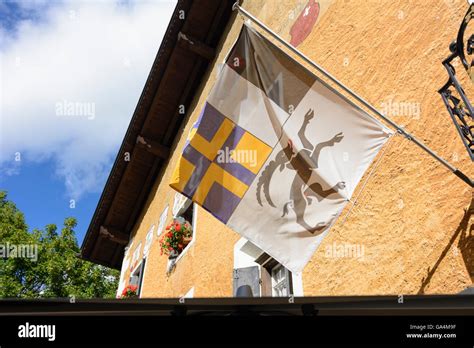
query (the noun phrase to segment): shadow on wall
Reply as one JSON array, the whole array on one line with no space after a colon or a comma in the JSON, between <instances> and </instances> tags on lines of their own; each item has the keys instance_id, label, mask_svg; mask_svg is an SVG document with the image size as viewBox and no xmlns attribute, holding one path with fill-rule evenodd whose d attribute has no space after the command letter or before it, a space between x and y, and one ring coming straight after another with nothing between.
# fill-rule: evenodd
<instances>
[{"instance_id":1,"label":"shadow on wall","mask_svg":"<svg viewBox=\"0 0 474 348\"><path fill-rule=\"evenodd\" d=\"M470 219L474 212L474 193L470 205L465 211L464 215L449 242L432 268L428 268L426 277L422 278L422 282L418 294L424 294L426 288L440 264L447 254L459 236L459 241L457 246L460 250L467 270L470 276L472 282L474 282L474 224L469 225Z\"/></svg>"},{"instance_id":2,"label":"shadow on wall","mask_svg":"<svg viewBox=\"0 0 474 348\"><path fill-rule=\"evenodd\" d=\"M474 224L471 224L468 229L469 218L473 215L474 211L474 198L473 198L469 207L465 214L468 218L463 219L465 225L463 228L458 245L461 251L465 265L470 276L472 284L474 281Z\"/></svg>"}]
</instances>

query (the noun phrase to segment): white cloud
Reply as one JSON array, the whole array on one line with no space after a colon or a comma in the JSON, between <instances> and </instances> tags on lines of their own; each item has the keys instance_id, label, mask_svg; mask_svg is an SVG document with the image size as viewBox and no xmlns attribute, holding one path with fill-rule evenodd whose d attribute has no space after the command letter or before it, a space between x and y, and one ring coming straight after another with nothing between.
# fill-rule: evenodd
<instances>
[{"instance_id":1,"label":"white cloud","mask_svg":"<svg viewBox=\"0 0 474 348\"><path fill-rule=\"evenodd\" d=\"M23 162L53 160L56 166L56 174L63 178L69 195L75 199L88 192L97 192L101 190L137 103L150 69L175 6L175 1L152 1L121 5L110 1L104 2L83 2L65 3L49 8L45 14L46 18L38 24L30 21L22 22L13 40L3 47L1 54L1 76L0 159L1 175L15 175L18 163L14 162L15 152L21 152Z\"/></svg>"}]
</instances>

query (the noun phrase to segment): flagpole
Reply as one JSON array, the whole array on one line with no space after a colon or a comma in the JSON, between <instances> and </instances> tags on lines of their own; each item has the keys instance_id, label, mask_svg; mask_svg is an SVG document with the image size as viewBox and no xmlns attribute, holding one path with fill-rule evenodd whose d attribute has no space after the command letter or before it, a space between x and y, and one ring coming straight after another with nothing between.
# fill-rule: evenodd
<instances>
[{"instance_id":1,"label":"flagpole","mask_svg":"<svg viewBox=\"0 0 474 348\"><path fill-rule=\"evenodd\" d=\"M237 1L233 6L233 10L237 10L242 15L255 23L287 48L313 67L354 98L394 128L408 139L412 141L422 149L447 168L454 174L470 186L474 188L474 182L465 174L441 157L415 137L388 117L384 115L368 102L341 82L320 66L314 62L301 52L287 42L258 19L240 6Z\"/></svg>"}]
</instances>

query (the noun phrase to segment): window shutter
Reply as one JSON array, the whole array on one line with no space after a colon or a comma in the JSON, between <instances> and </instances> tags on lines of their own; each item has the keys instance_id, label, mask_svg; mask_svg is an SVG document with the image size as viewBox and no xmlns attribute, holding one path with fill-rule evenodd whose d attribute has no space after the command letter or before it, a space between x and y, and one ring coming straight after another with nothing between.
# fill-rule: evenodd
<instances>
[{"instance_id":1,"label":"window shutter","mask_svg":"<svg viewBox=\"0 0 474 348\"><path fill-rule=\"evenodd\" d=\"M248 285L252 288L253 297L260 297L260 274L258 266L253 266L249 267L241 268L234 269L233 280L233 296L235 297L238 288L243 285Z\"/></svg>"},{"instance_id":2,"label":"window shutter","mask_svg":"<svg viewBox=\"0 0 474 348\"><path fill-rule=\"evenodd\" d=\"M178 216L187 210L187 208L191 205L192 201L185 196L177 192L175 195L175 197L172 211L173 217L177 217Z\"/></svg>"}]
</instances>

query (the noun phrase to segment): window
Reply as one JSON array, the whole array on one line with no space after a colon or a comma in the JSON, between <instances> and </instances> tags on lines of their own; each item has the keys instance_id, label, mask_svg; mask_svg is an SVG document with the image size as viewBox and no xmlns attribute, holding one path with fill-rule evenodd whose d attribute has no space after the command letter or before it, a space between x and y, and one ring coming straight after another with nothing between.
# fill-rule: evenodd
<instances>
[{"instance_id":1,"label":"window","mask_svg":"<svg viewBox=\"0 0 474 348\"><path fill-rule=\"evenodd\" d=\"M293 294L292 283L292 273L277 261L266 253L263 253L254 261L262 266L261 271L262 286L267 295L275 297L286 297Z\"/></svg>"},{"instance_id":2,"label":"window","mask_svg":"<svg viewBox=\"0 0 474 348\"><path fill-rule=\"evenodd\" d=\"M196 235L197 207L192 201L181 194L177 193L175 197L175 201L173 207L173 218L181 218L187 221L191 226L191 237L186 239L184 242L184 248L179 251L174 250L170 253L166 272L169 276L175 267L177 262L183 257L190 248L195 241Z\"/></svg>"},{"instance_id":3,"label":"window","mask_svg":"<svg viewBox=\"0 0 474 348\"><path fill-rule=\"evenodd\" d=\"M178 216L176 217L181 217L183 218L191 224L192 233L191 234L191 239L180 253L177 260L187 251L192 244L195 239L195 231L196 213L196 209L195 204L193 204L189 199L189 203L190 203L184 211L180 211Z\"/></svg>"},{"instance_id":4,"label":"window","mask_svg":"<svg viewBox=\"0 0 474 348\"><path fill-rule=\"evenodd\" d=\"M184 211L178 216L181 216L182 217L192 225L193 223L194 208L194 204L190 204L185 211Z\"/></svg>"},{"instance_id":5,"label":"window","mask_svg":"<svg viewBox=\"0 0 474 348\"><path fill-rule=\"evenodd\" d=\"M190 204L192 203L190 199L189 199L185 196L179 193L176 193L175 196L173 205L173 209L172 211L173 217L177 217L178 216L189 207Z\"/></svg>"},{"instance_id":6,"label":"window","mask_svg":"<svg viewBox=\"0 0 474 348\"><path fill-rule=\"evenodd\" d=\"M182 218L187 221L191 225L192 231L191 240L187 242L186 246L184 248L177 257L176 261L178 261L182 255L186 252L193 243L195 239L197 209L195 204L189 199L180 193L176 193L173 208L173 218Z\"/></svg>"},{"instance_id":7,"label":"window","mask_svg":"<svg viewBox=\"0 0 474 348\"><path fill-rule=\"evenodd\" d=\"M145 257L140 264L132 273L130 277L129 284L131 285L135 285L138 287L137 292L138 297L140 297L141 292L142 288L144 271L145 267L146 259Z\"/></svg>"},{"instance_id":8,"label":"window","mask_svg":"<svg viewBox=\"0 0 474 348\"><path fill-rule=\"evenodd\" d=\"M291 288L291 282L290 273L283 265L279 264L277 266L273 267L271 271L272 289L272 296L277 297L284 297L288 296L292 293Z\"/></svg>"},{"instance_id":9,"label":"window","mask_svg":"<svg viewBox=\"0 0 474 348\"><path fill-rule=\"evenodd\" d=\"M234 265L233 278L234 296L237 296L237 289L244 285L251 287L253 297L263 296L268 297L272 296L276 297L303 296L303 285L301 273L296 274L291 272L281 264L254 244L242 237L234 246Z\"/></svg>"}]
</instances>

